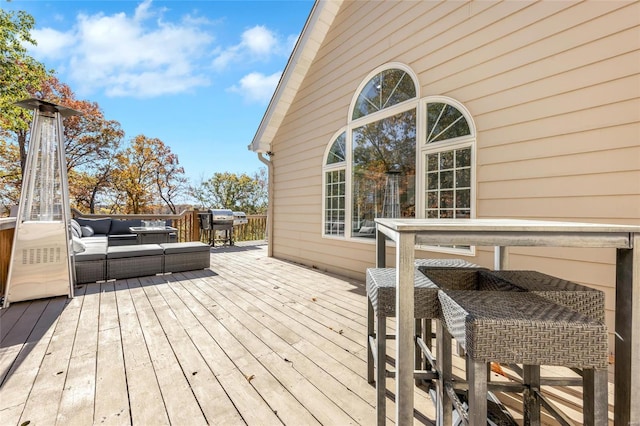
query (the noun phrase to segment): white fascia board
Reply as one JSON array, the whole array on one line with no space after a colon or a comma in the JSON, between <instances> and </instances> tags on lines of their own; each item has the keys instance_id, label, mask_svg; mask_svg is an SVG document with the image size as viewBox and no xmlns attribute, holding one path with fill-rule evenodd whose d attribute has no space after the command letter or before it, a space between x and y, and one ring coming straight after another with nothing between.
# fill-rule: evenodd
<instances>
[{"instance_id":1,"label":"white fascia board","mask_svg":"<svg viewBox=\"0 0 640 426\"><path fill-rule=\"evenodd\" d=\"M311 65L341 5L344 0L316 0L299 39L296 44L260 124L258 129L248 149L254 152L261 152L266 153L271 151L271 143Z\"/></svg>"}]
</instances>

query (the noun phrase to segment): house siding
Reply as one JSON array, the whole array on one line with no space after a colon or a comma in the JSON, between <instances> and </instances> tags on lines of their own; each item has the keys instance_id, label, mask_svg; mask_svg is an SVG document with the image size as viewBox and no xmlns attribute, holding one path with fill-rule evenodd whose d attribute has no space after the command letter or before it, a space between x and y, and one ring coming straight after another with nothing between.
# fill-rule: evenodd
<instances>
[{"instance_id":1,"label":"house siding","mask_svg":"<svg viewBox=\"0 0 640 426\"><path fill-rule=\"evenodd\" d=\"M470 112L477 128L476 216L481 218L502 217L529 219L640 224L640 2L454 2L408 1L380 2L344 2L272 143L274 171L273 228L272 242L274 256L360 279L375 262L374 244L322 237L322 160L331 136L347 123L350 104L359 85L374 68L389 62L401 62L410 67L418 76L420 96L443 95L459 100ZM606 291L607 323L613 329L615 258L614 250L545 248L512 248L511 267L515 269L533 269L575 281ZM492 248L479 248L468 260L490 267L493 263ZM424 257L451 257L443 253L424 253Z\"/></svg>"}]
</instances>

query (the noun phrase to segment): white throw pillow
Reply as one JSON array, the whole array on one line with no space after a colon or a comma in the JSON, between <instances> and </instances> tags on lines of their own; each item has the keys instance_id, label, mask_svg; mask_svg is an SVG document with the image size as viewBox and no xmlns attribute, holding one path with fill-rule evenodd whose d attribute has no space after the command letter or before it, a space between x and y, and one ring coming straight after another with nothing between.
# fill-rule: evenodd
<instances>
[{"instance_id":1,"label":"white throw pillow","mask_svg":"<svg viewBox=\"0 0 640 426\"><path fill-rule=\"evenodd\" d=\"M90 237L94 235L94 231L92 227L88 226L81 226L82 236L83 237Z\"/></svg>"},{"instance_id":2,"label":"white throw pillow","mask_svg":"<svg viewBox=\"0 0 640 426\"><path fill-rule=\"evenodd\" d=\"M73 219L72 218L70 222L71 226L72 234L73 235L77 237L81 237L82 236L82 232L81 227L78 222Z\"/></svg>"},{"instance_id":3,"label":"white throw pillow","mask_svg":"<svg viewBox=\"0 0 640 426\"><path fill-rule=\"evenodd\" d=\"M75 236L72 236L72 247L74 254L81 253L85 251L86 250L86 246L83 241L79 238Z\"/></svg>"}]
</instances>

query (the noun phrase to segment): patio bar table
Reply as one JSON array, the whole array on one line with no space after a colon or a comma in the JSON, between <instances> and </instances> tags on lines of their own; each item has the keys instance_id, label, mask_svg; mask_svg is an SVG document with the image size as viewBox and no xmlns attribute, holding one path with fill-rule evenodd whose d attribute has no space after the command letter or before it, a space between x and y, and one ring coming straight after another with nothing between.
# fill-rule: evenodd
<instances>
[{"instance_id":1,"label":"patio bar table","mask_svg":"<svg viewBox=\"0 0 640 426\"><path fill-rule=\"evenodd\" d=\"M640 404L633 403L632 395L640 395L640 327L633 327L633 323L640 321L640 226L504 219L401 219L377 218L376 223L376 268L386 267L386 238L395 242L396 293L396 423L401 426L413 424L413 355L414 298L413 291L415 245L468 245L496 247L496 269L508 269L508 246L529 246L603 248L616 248L616 253L615 378L614 392L615 396L614 419L616 425L640 425Z\"/></svg>"}]
</instances>

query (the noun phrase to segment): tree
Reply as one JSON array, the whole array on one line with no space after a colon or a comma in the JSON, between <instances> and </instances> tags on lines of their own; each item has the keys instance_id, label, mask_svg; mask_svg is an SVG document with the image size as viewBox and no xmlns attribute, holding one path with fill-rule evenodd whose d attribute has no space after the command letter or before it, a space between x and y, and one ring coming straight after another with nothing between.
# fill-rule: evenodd
<instances>
[{"instance_id":1,"label":"tree","mask_svg":"<svg viewBox=\"0 0 640 426\"><path fill-rule=\"evenodd\" d=\"M177 213L175 202L178 197L182 195L187 185L187 180L184 174L184 168L179 165L178 157L170 151L168 147L163 145L158 147L158 151L156 151L157 159L157 167L155 170L155 184L157 193L160 198L173 214Z\"/></svg>"},{"instance_id":2,"label":"tree","mask_svg":"<svg viewBox=\"0 0 640 426\"><path fill-rule=\"evenodd\" d=\"M50 76L43 83L39 94L41 98L77 111L82 114L64 118L64 128L65 150L67 165L67 170L88 168L95 169L97 162L111 161L115 152L119 147L125 132L120 128L120 123L114 120L106 120L102 111L97 103L85 100L78 100L70 87L60 81L54 76Z\"/></svg>"},{"instance_id":3,"label":"tree","mask_svg":"<svg viewBox=\"0 0 640 426\"><path fill-rule=\"evenodd\" d=\"M27 55L26 44L36 45L35 41L31 36L30 31L35 27L35 21L33 17L24 11L13 12L0 9L0 109L2 113L0 117L0 137L5 138L15 134L20 150L20 169L23 170L26 159L26 144L27 134L31 120L31 113L23 108L14 105L15 102L32 96L40 90L42 83L52 72L45 69L44 65Z\"/></svg>"},{"instance_id":4,"label":"tree","mask_svg":"<svg viewBox=\"0 0 640 426\"><path fill-rule=\"evenodd\" d=\"M208 180L202 180L197 184L189 189L190 195L198 201L201 208L207 209L216 208L225 208L237 211L243 211L248 214L264 213L266 211L267 197L267 193L266 170L263 168L252 177L244 173L239 175L230 172L216 173Z\"/></svg>"},{"instance_id":5,"label":"tree","mask_svg":"<svg viewBox=\"0 0 640 426\"><path fill-rule=\"evenodd\" d=\"M184 170L179 165L178 159L160 139L154 138L148 138L143 135L139 135L132 140L128 148L116 155L116 167L113 171L113 187L125 196L124 207L125 213L139 214L151 212L161 199L175 213L175 206L173 202L178 193L178 189L184 182Z\"/></svg>"},{"instance_id":6,"label":"tree","mask_svg":"<svg viewBox=\"0 0 640 426\"><path fill-rule=\"evenodd\" d=\"M11 206L18 205L20 194L21 171L19 167L19 152L17 146L6 142L0 139L0 212L8 212Z\"/></svg>"}]
</instances>

